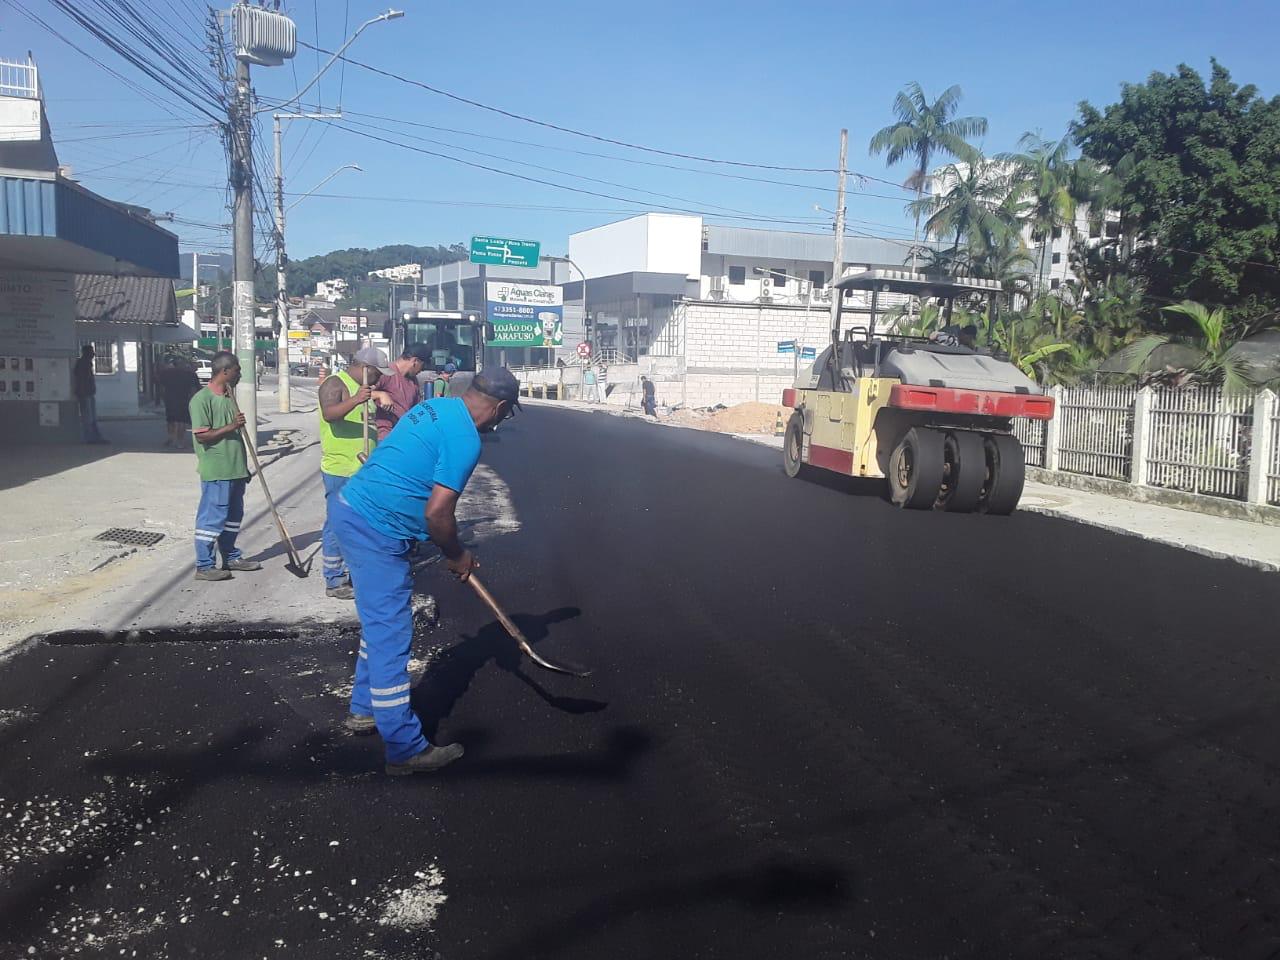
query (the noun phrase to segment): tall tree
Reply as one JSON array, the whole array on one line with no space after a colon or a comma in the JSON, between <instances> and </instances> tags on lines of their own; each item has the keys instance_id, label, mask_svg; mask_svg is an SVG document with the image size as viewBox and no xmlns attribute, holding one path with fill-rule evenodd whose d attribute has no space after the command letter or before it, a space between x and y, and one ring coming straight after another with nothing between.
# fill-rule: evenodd
<instances>
[{"instance_id":1,"label":"tall tree","mask_svg":"<svg viewBox=\"0 0 1280 960\"><path fill-rule=\"evenodd\" d=\"M932 163L940 156L948 156L962 160L971 158L973 151L968 138L984 136L987 131L987 119L979 117L955 117L962 95L960 87L954 84L930 103L918 82L912 81L895 96L892 109L897 121L874 134L869 145L870 155L885 154L887 163L892 166L907 158L914 160L915 167L903 186L916 191L916 206L920 205ZM914 246L918 245L921 210L916 208ZM914 271L914 248L912 267Z\"/></svg>"},{"instance_id":2,"label":"tall tree","mask_svg":"<svg viewBox=\"0 0 1280 960\"><path fill-rule=\"evenodd\" d=\"M1067 136L1058 141L1046 140L1034 133L1026 133L1019 142L1020 152L1002 155L1001 159L1014 167L1014 192L1024 203L1023 216L1030 229L1032 239L1041 245L1038 284L1043 289L1049 249L1056 232L1074 229L1079 191L1081 186L1070 158L1071 142Z\"/></svg>"},{"instance_id":3,"label":"tall tree","mask_svg":"<svg viewBox=\"0 0 1280 960\"><path fill-rule=\"evenodd\" d=\"M958 261L962 243L965 245L970 263L988 256L1017 235L1017 225L1007 204L1008 184L1001 164L984 158L975 151L967 161L949 164L935 174L936 193L913 202L908 208L917 216L926 216L925 233L952 241L952 259Z\"/></svg>"},{"instance_id":4,"label":"tall tree","mask_svg":"<svg viewBox=\"0 0 1280 960\"><path fill-rule=\"evenodd\" d=\"M1074 132L1084 154L1109 168L1120 180L1119 206L1126 228L1137 232L1134 256L1151 296L1233 306L1235 314L1257 315L1280 304L1280 130L1280 97L1262 98L1253 86L1236 86L1226 69L1213 60L1209 82L1189 66L1181 65L1175 74L1153 73L1144 84L1124 84L1119 102L1100 110L1083 102ZM1184 312L1172 317L1189 333L1195 326Z\"/></svg>"}]
</instances>

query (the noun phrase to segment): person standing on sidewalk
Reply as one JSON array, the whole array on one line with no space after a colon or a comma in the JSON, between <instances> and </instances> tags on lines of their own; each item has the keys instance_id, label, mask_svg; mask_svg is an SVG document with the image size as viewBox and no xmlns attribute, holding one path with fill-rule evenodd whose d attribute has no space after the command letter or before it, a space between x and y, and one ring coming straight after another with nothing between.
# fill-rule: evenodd
<instances>
[{"instance_id":1,"label":"person standing on sidewalk","mask_svg":"<svg viewBox=\"0 0 1280 960\"><path fill-rule=\"evenodd\" d=\"M377 408L376 416L377 438L380 443L405 413L422 400L418 376L432 360L431 350L424 343L407 346L399 359L392 363L390 375L382 378L372 396Z\"/></svg>"},{"instance_id":2,"label":"person standing on sidewalk","mask_svg":"<svg viewBox=\"0 0 1280 960\"><path fill-rule=\"evenodd\" d=\"M74 365L73 374L73 391L77 401L82 433L83 442L91 444L101 444L109 442L101 435L97 422L96 409L95 351L91 344L84 344L82 348L80 357Z\"/></svg>"},{"instance_id":3,"label":"person standing on sidewalk","mask_svg":"<svg viewBox=\"0 0 1280 960\"><path fill-rule=\"evenodd\" d=\"M596 377L598 394L601 403L607 403L608 370L604 363L601 363L598 368Z\"/></svg>"},{"instance_id":4,"label":"person standing on sidewalk","mask_svg":"<svg viewBox=\"0 0 1280 960\"><path fill-rule=\"evenodd\" d=\"M656 418L656 390L654 382L646 376L641 375L642 395L642 405L646 415Z\"/></svg>"},{"instance_id":5,"label":"person standing on sidewalk","mask_svg":"<svg viewBox=\"0 0 1280 960\"><path fill-rule=\"evenodd\" d=\"M481 449L480 434L491 430L518 408L519 382L506 367L477 374L462 397L434 398L413 408L339 495L333 523L350 569L362 632L346 729L354 734L380 733L386 749L386 773L400 775L436 770L464 754L461 745L431 745L424 736L419 719L410 706L409 657L413 640L411 546L430 539L441 551L452 574L465 581L478 564L458 540L456 504L477 463Z\"/></svg>"},{"instance_id":6,"label":"person standing on sidewalk","mask_svg":"<svg viewBox=\"0 0 1280 960\"><path fill-rule=\"evenodd\" d=\"M193 370L179 356L175 355L169 359L168 366L159 373L158 378L165 409L167 433L164 447L179 447L182 443L182 436L191 426L189 406L191 398L202 388Z\"/></svg>"},{"instance_id":7,"label":"person standing on sidewalk","mask_svg":"<svg viewBox=\"0 0 1280 960\"><path fill-rule=\"evenodd\" d=\"M588 365L583 370L584 399L589 403L595 403L599 402L599 394L597 388L596 372L594 367Z\"/></svg>"},{"instance_id":8,"label":"person standing on sidewalk","mask_svg":"<svg viewBox=\"0 0 1280 960\"><path fill-rule=\"evenodd\" d=\"M236 409L233 392L242 375L236 355L225 350L214 354L211 366L212 373L209 383L190 399L189 411L201 491L195 526L196 580L219 581L232 579L232 571L244 572L261 570L261 563L244 559L236 544L244 513L244 496L249 475L246 450L241 433L246 417ZM216 567L216 554L221 551L222 569Z\"/></svg>"},{"instance_id":9,"label":"person standing on sidewalk","mask_svg":"<svg viewBox=\"0 0 1280 960\"><path fill-rule=\"evenodd\" d=\"M382 371L387 365L386 355L380 349L369 347L357 352L347 369L325 379L318 390L320 420L321 460L321 475L326 501L326 517L322 533L322 567L328 598L351 600L354 595L342 550L333 529L333 516L336 496L360 467L364 452L365 418L371 415L370 402L374 386L381 386Z\"/></svg>"}]
</instances>

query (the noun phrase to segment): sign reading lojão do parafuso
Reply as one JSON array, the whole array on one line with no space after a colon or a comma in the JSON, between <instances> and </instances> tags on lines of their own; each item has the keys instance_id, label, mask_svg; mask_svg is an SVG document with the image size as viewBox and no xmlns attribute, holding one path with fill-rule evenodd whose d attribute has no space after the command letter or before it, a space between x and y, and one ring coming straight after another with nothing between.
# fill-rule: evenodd
<instances>
[{"instance_id":1,"label":"sign reading loj\u00e3o do parafuso","mask_svg":"<svg viewBox=\"0 0 1280 960\"><path fill-rule=\"evenodd\" d=\"M547 348L559 346L563 343L563 310L562 291L559 286L528 284L505 281L489 281L486 285L486 318L493 332L485 344L495 347L528 348Z\"/></svg>"}]
</instances>

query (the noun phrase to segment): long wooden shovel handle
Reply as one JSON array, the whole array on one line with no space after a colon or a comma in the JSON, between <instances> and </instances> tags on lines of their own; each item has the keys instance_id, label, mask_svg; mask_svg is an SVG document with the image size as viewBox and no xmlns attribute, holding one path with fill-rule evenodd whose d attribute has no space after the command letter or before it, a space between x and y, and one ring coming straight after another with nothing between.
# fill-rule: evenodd
<instances>
[{"instance_id":1,"label":"long wooden shovel handle","mask_svg":"<svg viewBox=\"0 0 1280 960\"><path fill-rule=\"evenodd\" d=\"M268 487L256 450L255 438L250 434L247 423L240 427L241 434L253 465L254 471L260 481L264 494L281 538L289 554L292 565L298 570L302 569L301 559L282 521ZM228 393L234 411L238 416L240 412L233 393Z\"/></svg>"},{"instance_id":2,"label":"long wooden shovel handle","mask_svg":"<svg viewBox=\"0 0 1280 960\"><path fill-rule=\"evenodd\" d=\"M370 453L369 402L366 400L362 405L363 454L366 461ZM361 386L363 388L368 386L368 368L366 364L362 368L362 373Z\"/></svg>"}]
</instances>

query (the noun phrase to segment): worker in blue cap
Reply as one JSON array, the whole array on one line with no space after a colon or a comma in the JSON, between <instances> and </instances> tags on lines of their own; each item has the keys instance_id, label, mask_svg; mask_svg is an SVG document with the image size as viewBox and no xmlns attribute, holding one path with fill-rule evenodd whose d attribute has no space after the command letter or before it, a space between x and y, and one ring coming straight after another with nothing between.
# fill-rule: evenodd
<instances>
[{"instance_id":1,"label":"worker in blue cap","mask_svg":"<svg viewBox=\"0 0 1280 960\"><path fill-rule=\"evenodd\" d=\"M464 754L460 744L433 745L424 737L420 721L411 708L408 664L413 634L410 552L415 542L430 540L440 549L452 574L464 582L478 563L459 541L455 506L479 459L481 433L491 431L519 408L519 382L507 368L477 374L461 397L432 398L410 409L338 494L338 502L331 516L349 570L362 632L346 729L357 734L380 732L386 749L386 773L400 775L437 770Z\"/></svg>"},{"instance_id":2,"label":"worker in blue cap","mask_svg":"<svg viewBox=\"0 0 1280 960\"><path fill-rule=\"evenodd\" d=\"M457 371L457 365L451 361L446 363L442 370L438 373L433 385L433 397L444 397L448 395L449 382L452 377Z\"/></svg>"}]
</instances>

